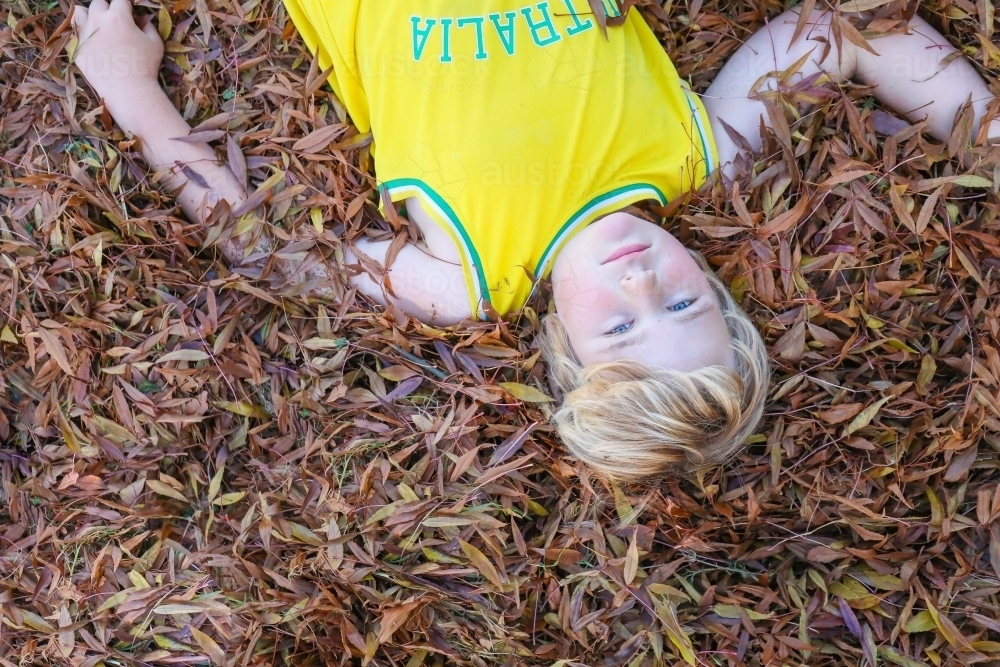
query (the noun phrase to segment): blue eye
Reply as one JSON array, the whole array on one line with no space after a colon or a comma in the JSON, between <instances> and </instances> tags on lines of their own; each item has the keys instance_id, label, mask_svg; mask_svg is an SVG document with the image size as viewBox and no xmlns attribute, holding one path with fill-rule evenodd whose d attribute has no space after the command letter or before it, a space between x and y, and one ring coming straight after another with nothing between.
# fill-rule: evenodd
<instances>
[{"instance_id":1,"label":"blue eye","mask_svg":"<svg viewBox=\"0 0 1000 667\"><path fill-rule=\"evenodd\" d=\"M683 310L687 308L691 305L692 301L683 301L667 308L668 311L675 312Z\"/></svg>"},{"instance_id":2,"label":"blue eye","mask_svg":"<svg viewBox=\"0 0 1000 667\"><path fill-rule=\"evenodd\" d=\"M606 333L611 335L615 335L626 332L631 328L632 324L628 323L629 324L622 324L617 326L611 330Z\"/></svg>"}]
</instances>

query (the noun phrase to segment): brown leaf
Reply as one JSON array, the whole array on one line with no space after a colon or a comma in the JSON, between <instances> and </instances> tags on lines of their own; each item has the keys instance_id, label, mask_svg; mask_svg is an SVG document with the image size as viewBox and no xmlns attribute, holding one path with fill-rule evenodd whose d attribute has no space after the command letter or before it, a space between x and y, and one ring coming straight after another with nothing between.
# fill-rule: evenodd
<instances>
[{"instance_id":1,"label":"brown leaf","mask_svg":"<svg viewBox=\"0 0 1000 667\"><path fill-rule=\"evenodd\" d=\"M827 423L832 424L840 423L855 416L864 408L864 404L860 403L845 403L833 407L827 410L817 413L817 417Z\"/></svg>"}]
</instances>

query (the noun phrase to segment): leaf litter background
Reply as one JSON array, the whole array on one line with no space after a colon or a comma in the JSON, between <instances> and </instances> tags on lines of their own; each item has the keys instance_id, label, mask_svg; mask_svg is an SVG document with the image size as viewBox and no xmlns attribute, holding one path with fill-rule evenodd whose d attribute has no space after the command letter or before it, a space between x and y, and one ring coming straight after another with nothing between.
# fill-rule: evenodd
<instances>
[{"instance_id":1,"label":"leaf litter background","mask_svg":"<svg viewBox=\"0 0 1000 667\"><path fill-rule=\"evenodd\" d=\"M534 338L544 294L512 324L474 324L452 332L392 321L346 293L340 305L303 299L274 272L266 255L227 269L210 245L223 229L191 225L154 185L134 142L114 127L65 55L70 35L64 1L1 0L0 50L0 665L685 665L952 665L1000 663L1000 535L998 294L1000 153L971 142L967 115L945 146L927 141L909 124L875 106L867 88L806 81L770 99L776 130L734 198L708 189L663 210L670 228L709 257L763 330L775 357L772 401L754 442L730 465L692 480L668 480L653 490L612 487L580 470L545 424L547 386ZM237 160L259 207L246 224L280 248L280 259L336 262L345 238L404 236L405 219L378 220L366 138L351 128L277 1L181 0L171 4L141 3L136 15L155 17L167 44L161 81L200 136ZM683 75L701 91L740 41L784 8L776 2L637 3ZM955 0L918 8L991 77L1000 63L990 3ZM837 21L839 37L857 42L894 29L915 7L861 0L877 14L867 25Z\"/></svg>"}]
</instances>

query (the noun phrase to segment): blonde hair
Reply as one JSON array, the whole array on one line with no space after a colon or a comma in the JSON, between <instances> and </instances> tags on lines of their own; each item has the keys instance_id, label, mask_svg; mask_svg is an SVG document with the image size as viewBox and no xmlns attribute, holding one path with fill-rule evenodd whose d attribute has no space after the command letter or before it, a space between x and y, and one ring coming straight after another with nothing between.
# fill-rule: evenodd
<instances>
[{"instance_id":1,"label":"blonde hair","mask_svg":"<svg viewBox=\"0 0 1000 667\"><path fill-rule=\"evenodd\" d=\"M700 368L692 372L658 369L631 358L582 366L572 348L567 333L558 317L550 314L542 322L541 345L550 373L563 394L563 401L551 417L566 447L576 458L610 479L628 482L649 480L673 473L687 473L702 467L722 463L742 446L760 421L768 391L770 368L766 347L758 331L699 253L689 251L705 273L720 306L730 334L733 356L732 368L719 365Z\"/></svg>"}]
</instances>

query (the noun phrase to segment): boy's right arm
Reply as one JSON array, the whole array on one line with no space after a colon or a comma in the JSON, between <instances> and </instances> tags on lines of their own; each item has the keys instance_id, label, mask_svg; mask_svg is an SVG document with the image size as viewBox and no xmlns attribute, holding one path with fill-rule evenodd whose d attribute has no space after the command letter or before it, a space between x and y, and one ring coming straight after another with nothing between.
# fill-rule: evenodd
<instances>
[{"instance_id":1,"label":"boy's right arm","mask_svg":"<svg viewBox=\"0 0 1000 667\"><path fill-rule=\"evenodd\" d=\"M226 200L233 209L246 199L244 187L225 164L219 164L211 145L173 140L190 134L190 128L156 81L163 52L163 43L151 23L141 30L135 25L129 0L92 0L90 8L75 7L74 22L80 42L74 61L120 127L139 137L145 161L154 171L168 166L174 171L164 184L166 189L179 192L175 195L188 220L204 222L218 201ZM397 254L388 273L390 289L384 289L383 278L374 279L365 270L349 278L359 291L385 306L394 307L429 324L450 325L471 315L461 264L436 257L426 249L408 242ZM390 243L360 240L355 247L376 264L384 266ZM285 261L280 270L293 282L317 278L321 284L333 279L323 265L313 268L308 276L297 275L296 267ZM241 264L247 252L239 238L231 238L222 244L222 252L231 264ZM345 258L350 265L361 263L378 275L380 269L348 249ZM319 293L327 291L321 286L313 291Z\"/></svg>"},{"instance_id":2,"label":"boy's right arm","mask_svg":"<svg viewBox=\"0 0 1000 667\"><path fill-rule=\"evenodd\" d=\"M189 220L204 222L216 203L224 199L234 208L246 198L244 188L226 165L218 163L214 150L206 143L191 143L174 140L190 134L190 127L173 105L156 80L163 53L162 41L151 23L141 30L135 25L129 0L92 0L89 8L75 6L73 23L80 41L73 59L120 127L138 137L145 160L154 171L167 167L172 172L163 185L168 191L177 192L177 200ZM228 261L237 263L242 260L244 249L236 239L223 244L222 250ZM194 179L188 177L193 171Z\"/></svg>"}]
</instances>

